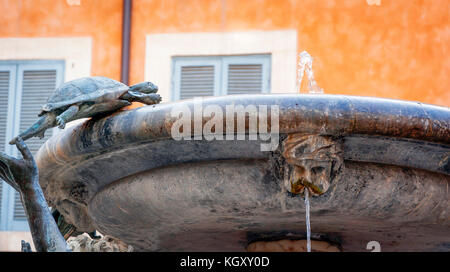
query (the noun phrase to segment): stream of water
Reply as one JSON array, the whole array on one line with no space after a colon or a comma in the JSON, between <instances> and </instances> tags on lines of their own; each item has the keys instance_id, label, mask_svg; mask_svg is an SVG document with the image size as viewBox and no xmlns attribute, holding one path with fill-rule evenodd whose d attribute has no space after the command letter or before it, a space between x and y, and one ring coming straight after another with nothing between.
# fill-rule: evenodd
<instances>
[{"instance_id":1,"label":"stream of water","mask_svg":"<svg viewBox=\"0 0 450 272\"><path fill-rule=\"evenodd\" d=\"M314 78L314 75L312 67L313 58L311 56L307 51L302 51L299 56L298 71L298 83L297 90L299 94L300 92L302 79L305 72L306 73L308 80L308 93L324 93L323 89L320 88L317 84Z\"/></svg>"},{"instance_id":2,"label":"stream of water","mask_svg":"<svg viewBox=\"0 0 450 272\"><path fill-rule=\"evenodd\" d=\"M320 94L324 93L323 89L318 86L316 80L315 82L312 66L313 59L311 55L306 51L302 51L299 56L298 71L298 81L297 90L300 94L301 85L304 74L306 74L308 81L308 93L316 94ZM310 209L309 194L309 190L305 187L304 194L304 198L306 210L306 217L307 239L307 252L311 252L311 240L310 217Z\"/></svg>"},{"instance_id":3,"label":"stream of water","mask_svg":"<svg viewBox=\"0 0 450 272\"><path fill-rule=\"evenodd\" d=\"M306 211L306 220L307 238L307 252L311 252L311 239L310 220L310 208L309 195L309 191L306 187L304 191L304 196Z\"/></svg>"}]
</instances>

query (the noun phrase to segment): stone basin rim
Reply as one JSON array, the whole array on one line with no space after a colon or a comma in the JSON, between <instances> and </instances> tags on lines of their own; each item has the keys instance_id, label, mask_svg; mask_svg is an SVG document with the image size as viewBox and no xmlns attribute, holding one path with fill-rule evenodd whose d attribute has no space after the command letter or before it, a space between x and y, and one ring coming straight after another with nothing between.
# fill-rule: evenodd
<instances>
[{"instance_id":1,"label":"stone basin rim","mask_svg":"<svg viewBox=\"0 0 450 272\"><path fill-rule=\"evenodd\" d=\"M280 134L297 133L306 133L339 136L358 135L391 138L441 146L445 149L450 148L450 112L449 108L415 102L378 98L321 94L317 95L301 94L294 95L284 94L267 94L265 95L237 95L207 98L203 99L203 106L214 104L224 107L233 103L237 105L278 105L280 109L280 117L279 130ZM74 167L81 162L99 155L124 149L149 142L171 140L170 129L175 119L170 117L170 111L176 106L186 106L192 109L194 105L194 100L186 100L143 107L126 111L121 111L105 117L88 120L80 124L69 127L49 139L39 150L36 156L36 161L40 171L40 179L43 186L52 178L53 174L58 173L68 166Z\"/></svg>"},{"instance_id":2,"label":"stone basin rim","mask_svg":"<svg viewBox=\"0 0 450 272\"><path fill-rule=\"evenodd\" d=\"M207 98L203 99L203 106L216 104L222 107L233 103L237 105L278 105L280 109L280 134L301 132L316 134L342 136L355 134L402 138L450 145L450 108L408 101L380 98L338 95L282 94L265 94L263 95L235 95ZM141 142L171 138L170 128L176 118L166 118L174 106L186 106L192 109L195 101L190 99L180 101L142 107L136 109L118 112L104 118L87 120L83 123L69 127L49 139L40 149L36 155L37 164L44 166L46 161L58 158L59 162L71 157L83 156L103 151L114 145ZM122 137L114 139L114 143L101 140L107 130L112 134L122 133ZM119 123L130 121L145 121L145 126L141 124L125 125L120 126ZM93 130L99 131L97 135L92 134ZM203 118L203 124L208 119Z\"/></svg>"},{"instance_id":3,"label":"stone basin rim","mask_svg":"<svg viewBox=\"0 0 450 272\"><path fill-rule=\"evenodd\" d=\"M88 185L89 196L85 199L87 204L102 188L128 176L179 163L227 159L259 159L267 157L257 149L258 141L251 141L247 143L240 141L173 141L170 136L170 128L174 121L170 116L171 109L179 104L193 109L194 100L186 100L118 112L111 115L88 120L83 123L70 127L49 139L38 152L36 159L39 168L41 184L50 203L54 204L71 198L70 189L80 181ZM374 137L380 146L390 141L395 145L397 140L406 146L410 143L413 148L420 146L431 146L431 153L436 149L441 155L450 150L450 112L449 108L406 101L361 97L330 95L237 95L233 96L207 98L203 100L203 105L216 104L223 108L230 103L244 105L278 105L280 109L280 134L299 133L306 133L348 137L355 146L369 137ZM131 169L120 169L120 156L136 156ZM79 204L77 212L82 220L90 220L87 215L87 207ZM87 168L97 166L100 162L107 173L95 173ZM92 222L79 223L88 230L92 227ZM149 158L161 161L157 163L143 162ZM166 152L171 148L180 149L176 152ZM185 150L189 150L194 154L188 157ZM199 154L213 151L217 154ZM153 154L144 156L135 152ZM198 161L192 161L193 156L197 157ZM248 154L241 151L245 147ZM170 156L181 157L174 160Z\"/></svg>"}]
</instances>

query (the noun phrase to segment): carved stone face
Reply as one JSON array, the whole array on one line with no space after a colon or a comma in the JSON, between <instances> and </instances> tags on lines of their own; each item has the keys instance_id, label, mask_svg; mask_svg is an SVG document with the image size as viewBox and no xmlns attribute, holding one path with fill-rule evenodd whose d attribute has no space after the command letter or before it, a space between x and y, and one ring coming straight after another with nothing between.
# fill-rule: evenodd
<instances>
[{"instance_id":1,"label":"carved stone face","mask_svg":"<svg viewBox=\"0 0 450 272\"><path fill-rule=\"evenodd\" d=\"M289 134L283 145L283 155L287 163L286 167L287 169L284 183L288 191L295 194L299 194L304 192L305 186L314 195L320 195L324 193L328 190L335 175L342 165L341 148L340 144L332 139L332 137L306 134Z\"/></svg>"}]
</instances>

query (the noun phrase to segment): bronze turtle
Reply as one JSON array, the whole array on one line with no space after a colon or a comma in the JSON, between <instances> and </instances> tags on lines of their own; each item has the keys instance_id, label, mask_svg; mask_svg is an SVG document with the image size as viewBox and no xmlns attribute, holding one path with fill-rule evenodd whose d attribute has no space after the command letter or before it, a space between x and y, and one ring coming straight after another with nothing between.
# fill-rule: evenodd
<instances>
[{"instance_id":1,"label":"bronze turtle","mask_svg":"<svg viewBox=\"0 0 450 272\"><path fill-rule=\"evenodd\" d=\"M48 100L38 115L40 118L29 128L18 135L24 140L37 136L42 138L47 129L54 127L64 128L66 123L78 119L92 117L96 115L115 111L121 108L129 105L134 101L143 103L148 105L160 103L161 98L157 93L158 87L150 82L143 82L130 87L113 79L97 76L95 77L86 77L66 82L56 89L54 93ZM17 140L17 136L9 142L14 145Z\"/></svg>"}]
</instances>

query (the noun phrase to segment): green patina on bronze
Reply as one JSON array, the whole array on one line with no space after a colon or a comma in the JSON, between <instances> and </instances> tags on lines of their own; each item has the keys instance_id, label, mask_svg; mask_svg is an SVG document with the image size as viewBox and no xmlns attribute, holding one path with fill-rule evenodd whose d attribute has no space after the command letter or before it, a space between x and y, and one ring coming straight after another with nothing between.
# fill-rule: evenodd
<instances>
[{"instance_id":1,"label":"green patina on bronze","mask_svg":"<svg viewBox=\"0 0 450 272\"><path fill-rule=\"evenodd\" d=\"M46 130L57 126L62 129L64 128L66 123L75 120L83 118L88 118L107 113L115 112L121 108L131 105L131 102L140 102L148 105L157 104L161 101L161 97L157 93L158 87L150 82L143 82L130 87L120 82L104 77L99 76L82 78L66 82L56 89L52 96L48 100L38 115L39 119L30 127L9 142L14 145L20 136L24 141L35 136L43 138Z\"/></svg>"}]
</instances>

